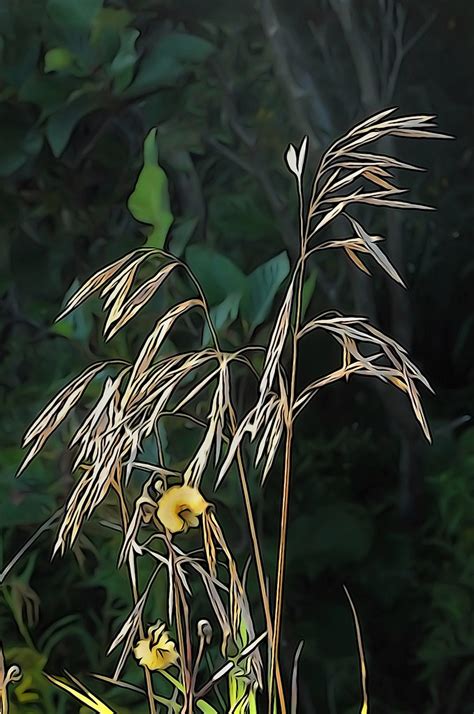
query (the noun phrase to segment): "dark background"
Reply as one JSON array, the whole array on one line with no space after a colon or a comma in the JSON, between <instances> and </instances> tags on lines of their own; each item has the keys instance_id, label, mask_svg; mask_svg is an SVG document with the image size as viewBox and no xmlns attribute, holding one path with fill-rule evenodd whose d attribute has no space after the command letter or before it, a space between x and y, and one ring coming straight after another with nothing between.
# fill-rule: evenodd
<instances>
[{"instance_id":1,"label":"dark background","mask_svg":"<svg viewBox=\"0 0 474 714\"><path fill-rule=\"evenodd\" d=\"M470 0L329 0L195 1L3 0L0 7L0 520L4 563L63 500L70 483L66 428L17 482L13 476L21 459L20 438L38 410L59 387L98 355L133 354L140 339L140 322L108 346L101 341L98 304L86 305L63 324L51 325L71 284L145 241L149 229L133 220L126 205L141 166L143 141L150 128L159 126L160 161L168 176L175 223L170 233L171 249L186 255L186 246L205 244L247 273L285 249L293 258L297 243L294 187L282 160L287 145L309 134L312 163L333 138L373 111L396 105L402 113L436 113L441 130L456 136L453 142L395 141L383 148L427 168L427 173L404 174L400 181L413 190L412 199L436 206L437 212L390 212L378 208L367 215L368 226L387 236L387 250L407 283L407 291L390 286L374 265L372 281L335 254L313 265L315 288L309 309L314 313L332 307L365 315L406 346L436 391L423 394L434 441L429 448L405 401L362 380L325 390L299 423L293 484L282 664L288 677L298 641L305 640L300 670L300 711L345 714L358 711L359 691L357 652L350 612L341 584L346 584L356 604L366 645L372 713L469 714L474 708L474 434L472 425L474 330L473 170L474 6ZM115 571L116 541L91 524L73 555L49 563L52 534L46 533L1 589L0 634L9 656L23 665L29 679L15 695L16 712L51 712L50 688L40 671L112 671L104 653L119 615L128 604L124 576ZM276 467L263 493L255 491L267 565L272 573L279 509L279 471ZM232 543L243 564L248 550L237 493L231 485L220 494ZM302 383L335 358L326 342L308 343L301 365ZM248 325L240 317L222 326L222 337L233 347L248 339ZM222 302L227 277L210 269L203 279L212 303ZM259 344L267 340L272 313L251 338ZM191 328L180 339L198 339Z\"/></svg>"}]
</instances>

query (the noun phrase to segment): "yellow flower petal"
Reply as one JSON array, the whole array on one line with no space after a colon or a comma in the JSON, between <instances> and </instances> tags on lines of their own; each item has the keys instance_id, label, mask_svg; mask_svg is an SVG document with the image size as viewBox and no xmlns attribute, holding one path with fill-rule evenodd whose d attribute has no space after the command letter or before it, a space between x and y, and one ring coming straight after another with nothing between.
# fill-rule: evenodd
<instances>
[{"instance_id":1,"label":"yellow flower petal","mask_svg":"<svg viewBox=\"0 0 474 714\"><path fill-rule=\"evenodd\" d=\"M146 667L151 670L162 670L177 663L178 657L175 644L170 638L165 629L165 624L157 621L156 625L152 626L148 629L147 637L140 640L134 648L134 654L140 665Z\"/></svg>"},{"instance_id":2,"label":"yellow flower petal","mask_svg":"<svg viewBox=\"0 0 474 714\"><path fill-rule=\"evenodd\" d=\"M167 641L168 637L168 633L166 631L166 627L165 623L158 621L155 625L148 628L148 637L153 645L157 645L160 639Z\"/></svg>"},{"instance_id":3,"label":"yellow flower petal","mask_svg":"<svg viewBox=\"0 0 474 714\"><path fill-rule=\"evenodd\" d=\"M180 515L185 522L188 527L196 527L199 525L199 521L198 517L193 514L189 511L184 510Z\"/></svg>"},{"instance_id":4,"label":"yellow flower petal","mask_svg":"<svg viewBox=\"0 0 474 714\"><path fill-rule=\"evenodd\" d=\"M180 486L174 486L165 491L158 502L157 516L161 523L172 533L176 533L186 531L190 527L196 527L199 523L198 517L205 511L208 505L197 488L185 485Z\"/></svg>"}]
</instances>

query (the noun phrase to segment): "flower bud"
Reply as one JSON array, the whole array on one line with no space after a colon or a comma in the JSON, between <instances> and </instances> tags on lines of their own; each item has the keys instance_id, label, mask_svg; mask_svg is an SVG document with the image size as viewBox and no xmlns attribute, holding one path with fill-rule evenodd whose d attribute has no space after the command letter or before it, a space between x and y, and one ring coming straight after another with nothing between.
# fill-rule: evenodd
<instances>
[{"instance_id":1,"label":"flower bud","mask_svg":"<svg viewBox=\"0 0 474 714\"><path fill-rule=\"evenodd\" d=\"M198 620L197 628L198 636L205 639L206 644L210 644L212 637L213 632L212 627L209 621L205 619Z\"/></svg>"}]
</instances>

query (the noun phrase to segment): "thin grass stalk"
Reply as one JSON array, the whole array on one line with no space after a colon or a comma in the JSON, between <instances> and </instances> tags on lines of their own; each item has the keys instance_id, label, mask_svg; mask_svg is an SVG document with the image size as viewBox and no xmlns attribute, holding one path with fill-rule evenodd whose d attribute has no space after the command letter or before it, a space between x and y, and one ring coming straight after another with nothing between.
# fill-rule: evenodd
<instances>
[{"instance_id":1,"label":"thin grass stalk","mask_svg":"<svg viewBox=\"0 0 474 714\"><path fill-rule=\"evenodd\" d=\"M189 627L187 622L186 611L183 611L183 595L174 557L173 555L173 561L174 581L176 585L174 589L175 609L176 625L180 655L180 664L183 689L183 700L182 714L192 714L193 693L191 690L191 685L192 677L190 667L190 660L191 656L190 647Z\"/></svg>"},{"instance_id":2,"label":"thin grass stalk","mask_svg":"<svg viewBox=\"0 0 474 714\"><path fill-rule=\"evenodd\" d=\"M237 448L237 465L242 494L246 512L257 575L261 596L267 632L267 636L271 648L273 641L273 624L267 588L265 578L265 574L252 505L247 479L240 446ZM286 704L284 694L279 658L277 657L275 661L275 675L278 695L282 714L286 714ZM237 426L235 414L232 408L230 408L231 431L233 437L237 429Z\"/></svg>"},{"instance_id":3,"label":"thin grass stalk","mask_svg":"<svg viewBox=\"0 0 474 714\"><path fill-rule=\"evenodd\" d=\"M156 705L151 673L147 667L143 667L149 711L149 714L157 714ZM114 487L119 499L123 533L127 533L130 517L123 493L122 488L120 483L116 483ZM131 568L130 560L127 558L127 571L129 579L134 607L138 604L139 596L135 580ZM145 630L142 619L140 616L138 631L140 639L145 639Z\"/></svg>"},{"instance_id":4,"label":"thin grass stalk","mask_svg":"<svg viewBox=\"0 0 474 714\"><path fill-rule=\"evenodd\" d=\"M269 643L273 653L273 626L269 599L265 579L264 568L253 511L240 445L237 451L237 463L240 483L249 526L252 546L261 596ZM199 283L190 269L186 265L188 273L202 300L206 319L216 350L221 350L218 336L212 321L206 298ZM273 663L274 675L276 679L277 689L282 714L286 714L286 706L279 660L277 655ZM237 429L237 422L235 412L230 404L229 409L232 436L234 436Z\"/></svg>"},{"instance_id":5,"label":"thin grass stalk","mask_svg":"<svg viewBox=\"0 0 474 714\"><path fill-rule=\"evenodd\" d=\"M272 641L268 698L268 713L273 714L273 684L275 676L276 663L279 658L279 645L281 633L281 625L286 554L291 473L291 464L293 440L293 407L295 400L298 357L298 335L300 328L302 308L304 274L306 259L306 246L309 229L309 219L304 229L304 205L301 178L298 182L299 210L300 246L300 257L295 269L298 273L296 296L296 307L295 322L292 335L292 360L288 409L286 416L286 431L280 526L274 618L273 635ZM286 711L286 706L281 712Z\"/></svg>"},{"instance_id":6,"label":"thin grass stalk","mask_svg":"<svg viewBox=\"0 0 474 714\"><path fill-rule=\"evenodd\" d=\"M206 638L202 630L200 630L200 623L198 623L198 634L199 638L198 651L194 662L191 680L191 690L194 696L196 690L196 686L197 678L200 666L205 652L206 642Z\"/></svg>"},{"instance_id":7,"label":"thin grass stalk","mask_svg":"<svg viewBox=\"0 0 474 714\"><path fill-rule=\"evenodd\" d=\"M189 608L182 583L178 580L177 585L180 598L184 622L185 641L186 651L185 649L188 680L189 694L189 712L192 714L193 706L193 695L194 693L191 685L193 664L192 657L192 648L191 633Z\"/></svg>"}]
</instances>

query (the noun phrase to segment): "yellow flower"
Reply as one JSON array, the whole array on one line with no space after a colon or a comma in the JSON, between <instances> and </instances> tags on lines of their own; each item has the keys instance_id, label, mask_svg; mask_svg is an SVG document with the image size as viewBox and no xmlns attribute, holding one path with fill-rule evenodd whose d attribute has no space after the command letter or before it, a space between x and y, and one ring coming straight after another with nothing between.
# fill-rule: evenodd
<instances>
[{"instance_id":1,"label":"yellow flower","mask_svg":"<svg viewBox=\"0 0 474 714\"><path fill-rule=\"evenodd\" d=\"M134 649L134 654L140 665L146 667L150 670L163 670L177 663L178 655L174 642L170 638L164 623L158 621L155 625L148 628L148 636L144 639L139 640Z\"/></svg>"},{"instance_id":2,"label":"yellow flower","mask_svg":"<svg viewBox=\"0 0 474 714\"><path fill-rule=\"evenodd\" d=\"M208 505L197 488L185 485L180 486L174 486L165 491L158 502L157 514L158 518L165 528L172 533L185 532L191 527L197 527L199 522L198 517L203 514Z\"/></svg>"}]
</instances>

